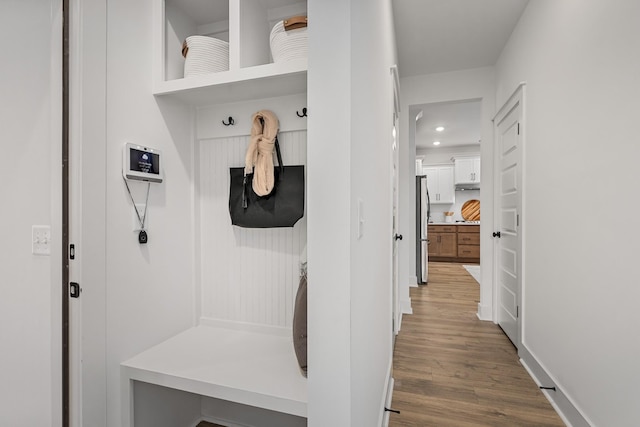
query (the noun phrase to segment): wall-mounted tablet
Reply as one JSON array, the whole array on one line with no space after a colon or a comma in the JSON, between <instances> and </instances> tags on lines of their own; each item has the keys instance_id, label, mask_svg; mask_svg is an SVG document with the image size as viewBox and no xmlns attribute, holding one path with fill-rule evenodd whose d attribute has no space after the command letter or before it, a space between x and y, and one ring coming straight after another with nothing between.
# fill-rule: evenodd
<instances>
[{"instance_id":1,"label":"wall-mounted tablet","mask_svg":"<svg viewBox=\"0 0 640 427\"><path fill-rule=\"evenodd\" d=\"M145 181L159 183L163 181L162 152L157 149L146 147L131 143L127 143L124 148L123 157L123 175L125 179Z\"/></svg>"}]
</instances>

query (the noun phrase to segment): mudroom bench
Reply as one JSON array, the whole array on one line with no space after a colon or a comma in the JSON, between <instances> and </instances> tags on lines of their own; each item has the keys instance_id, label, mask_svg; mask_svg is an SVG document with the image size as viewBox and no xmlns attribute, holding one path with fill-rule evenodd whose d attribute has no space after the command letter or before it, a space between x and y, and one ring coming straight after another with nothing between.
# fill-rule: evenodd
<instances>
[{"instance_id":1,"label":"mudroom bench","mask_svg":"<svg viewBox=\"0 0 640 427\"><path fill-rule=\"evenodd\" d=\"M124 427L195 427L202 421L225 425L296 427L306 426L307 406L307 381L300 372L294 352L290 331L286 329L267 330L202 324L183 332L121 363L122 421Z\"/></svg>"}]
</instances>

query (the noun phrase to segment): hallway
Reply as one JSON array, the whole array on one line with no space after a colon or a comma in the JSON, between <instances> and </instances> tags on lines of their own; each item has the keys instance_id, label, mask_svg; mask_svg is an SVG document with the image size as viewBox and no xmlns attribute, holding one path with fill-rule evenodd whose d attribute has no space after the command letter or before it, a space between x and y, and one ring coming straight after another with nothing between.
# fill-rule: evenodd
<instances>
[{"instance_id":1,"label":"hallway","mask_svg":"<svg viewBox=\"0 0 640 427\"><path fill-rule=\"evenodd\" d=\"M394 352L393 376L395 380L391 409L402 411L400 415L391 413L389 426L563 426L564 424L518 360L516 350L497 325L479 320L476 315L479 296L479 285L459 263L433 263L429 264L429 285L411 289L413 315L404 315Z\"/></svg>"}]
</instances>

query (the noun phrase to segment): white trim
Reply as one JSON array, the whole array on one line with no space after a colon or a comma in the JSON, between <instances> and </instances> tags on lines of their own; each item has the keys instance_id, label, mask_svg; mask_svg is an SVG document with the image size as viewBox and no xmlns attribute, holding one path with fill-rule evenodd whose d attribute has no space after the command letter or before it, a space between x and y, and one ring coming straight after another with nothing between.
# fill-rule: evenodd
<instances>
[{"instance_id":1,"label":"white trim","mask_svg":"<svg viewBox=\"0 0 640 427\"><path fill-rule=\"evenodd\" d=\"M487 305L482 305L478 302L478 308L477 315L478 319L485 321L493 321L492 312L492 307Z\"/></svg>"},{"instance_id":2,"label":"white trim","mask_svg":"<svg viewBox=\"0 0 640 427\"><path fill-rule=\"evenodd\" d=\"M62 88L63 48L62 44L63 24L63 8L61 0L52 0L50 4L51 14L49 22L50 37L49 70L49 102L50 180L48 184L51 195L50 199L49 222L51 229L51 242L62 242L62 212L63 208L62 193L62 101L63 97ZM50 273L49 288L50 320L50 340L49 347L51 355L51 362L47 368L50 378L41 384L49 383L50 411L51 425L55 427L62 425L63 414L62 409L63 404L62 387L63 381L62 362L62 298L66 297L60 292L60 279L62 275L62 267L63 257L61 244L53 244L49 259ZM46 52L42 57L46 58ZM48 183L42 183L46 187Z\"/></svg>"},{"instance_id":3,"label":"white trim","mask_svg":"<svg viewBox=\"0 0 640 427\"><path fill-rule=\"evenodd\" d=\"M417 276L411 276L409 280L409 287L413 287L415 288L419 287L418 283L417 282Z\"/></svg>"},{"instance_id":4,"label":"white trim","mask_svg":"<svg viewBox=\"0 0 640 427\"><path fill-rule=\"evenodd\" d=\"M410 297L407 301L406 299L401 301L401 313L404 314L413 314L411 301Z\"/></svg>"},{"instance_id":5,"label":"white trim","mask_svg":"<svg viewBox=\"0 0 640 427\"><path fill-rule=\"evenodd\" d=\"M494 122L496 121L497 117L501 115L504 111L506 107L514 101L514 99L519 92L522 87L523 91L526 85L526 81L522 81L518 85L512 93L503 104L501 108L497 111L492 120Z\"/></svg>"},{"instance_id":6,"label":"white trim","mask_svg":"<svg viewBox=\"0 0 640 427\"><path fill-rule=\"evenodd\" d=\"M519 352L521 355L520 362L539 388L541 385L548 386L555 386L557 391L545 390L541 390L565 424L570 427L587 427L595 425L585 414L573 400L570 396L564 393L556 378L549 374L549 372L528 349L524 343Z\"/></svg>"},{"instance_id":7,"label":"white trim","mask_svg":"<svg viewBox=\"0 0 640 427\"><path fill-rule=\"evenodd\" d=\"M391 359L387 370L387 374L385 382L385 386L381 408L381 413L379 419L378 425L383 427L387 427L389 422L389 413L385 411L385 407L388 408L391 406L393 392L394 386L394 379L392 376L392 372L393 360Z\"/></svg>"},{"instance_id":8,"label":"white trim","mask_svg":"<svg viewBox=\"0 0 640 427\"><path fill-rule=\"evenodd\" d=\"M83 46L82 27L83 2L79 0L72 0L70 5L69 52L69 205L69 243L74 244L76 249L75 260L69 263L69 280L78 283L82 286L82 253L80 249L82 240L82 193L83 189L82 164L83 84L82 50ZM70 426L84 426L83 417L83 331L82 326L83 298L73 299L69 298L69 382L70 386L69 407Z\"/></svg>"},{"instance_id":9,"label":"white trim","mask_svg":"<svg viewBox=\"0 0 640 427\"><path fill-rule=\"evenodd\" d=\"M400 93L401 93L398 67L395 63L390 69L393 78L393 82L394 92L393 90L394 98L394 117L398 117L401 110L401 104Z\"/></svg>"}]
</instances>

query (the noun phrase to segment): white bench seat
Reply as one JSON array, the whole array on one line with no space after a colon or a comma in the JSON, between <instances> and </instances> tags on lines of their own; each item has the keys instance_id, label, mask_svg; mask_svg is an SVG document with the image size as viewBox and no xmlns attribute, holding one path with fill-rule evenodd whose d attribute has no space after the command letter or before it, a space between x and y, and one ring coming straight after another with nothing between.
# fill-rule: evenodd
<instances>
[{"instance_id":1,"label":"white bench seat","mask_svg":"<svg viewBox=\"0 0 640 427\"><path fill-rule=\"evenodd\" d=\"M286 336L204 325L200 325L177 335L135 356L121 364L121 373L123 381L123 392L130 395L124 397L123 402L129 402L131 408L125 408L125 419L133 420L133 381L139 381L204 396L307 418L307 382L299 370L290 336Z\"/></svg>"}]
</instances>

